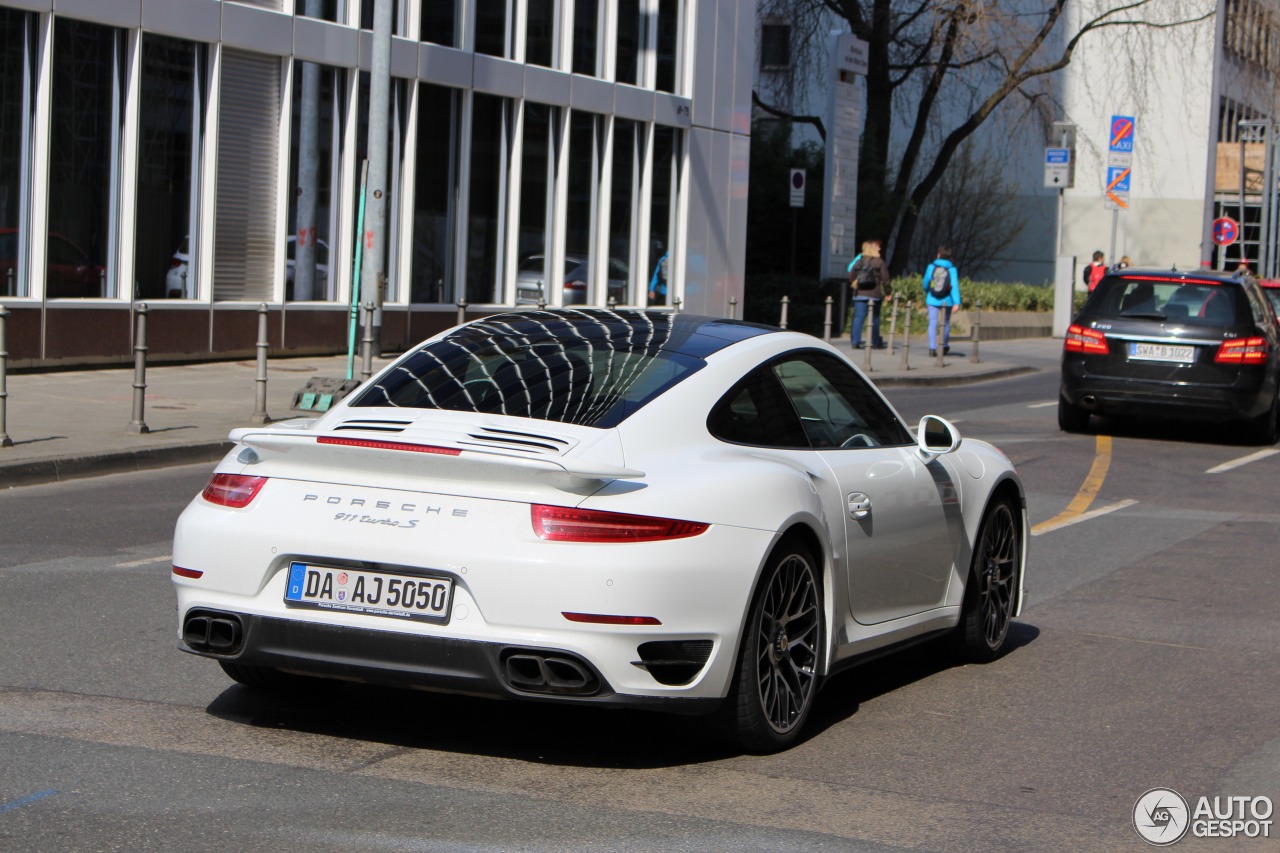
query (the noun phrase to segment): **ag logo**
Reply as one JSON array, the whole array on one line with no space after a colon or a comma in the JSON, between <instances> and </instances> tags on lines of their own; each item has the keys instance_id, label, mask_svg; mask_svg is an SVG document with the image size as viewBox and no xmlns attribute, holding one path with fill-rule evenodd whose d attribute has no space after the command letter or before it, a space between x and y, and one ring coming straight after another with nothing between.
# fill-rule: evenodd
<instances>
[{"instance_id":1,"label":"ag logo","mask_svg":"<svg viewBox=\"0 0 1280 853\"><path fill-rule=\"evenodd\" d=\"M1143 794L1135 804L1132 818L1135 829L1144 840L1154 845L1161 846L1171 845L1182 839L1189 827L1189 810L1185 799L1174 790L1163 788L1154 788Z\"/></svg>"}]
</instances>

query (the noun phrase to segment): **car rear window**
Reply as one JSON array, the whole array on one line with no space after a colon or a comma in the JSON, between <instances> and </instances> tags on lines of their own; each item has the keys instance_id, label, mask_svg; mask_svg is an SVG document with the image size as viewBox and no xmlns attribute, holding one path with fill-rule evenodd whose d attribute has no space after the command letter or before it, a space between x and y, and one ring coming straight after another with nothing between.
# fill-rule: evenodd
<instances>
[{"instance_id":1,"label":"car rear window","mask_svg":"<svg viewBox=\"0 0 1280 853\"><path fill-rule=\"evenodd\" d=\"M358 397L353 407L380 406L484 412L605 428L612 427L705 365L703 358L663 348L672 336L672 323L661 317L650 323L594 323L585 311L581 321L539 320L552 315L531 313L515 320L494 318L469 325L414 352Z\"/></svg>"},{"instance_id":2,"label":"car rear window","mask_svg":"<svg viewBox=\"0 0 1280 853\"><path fill-rule=\"evenodd\" d=\"M1147 318L1170 322L1210 325L1234 324L1248 321L1242 314L1243 302L1240 288L1231 282L1215 283L1161 279L1112 277L1099 286L1095 299L1091 300L1089 315L1095 319Z\"/></svg>"}]
</instances>

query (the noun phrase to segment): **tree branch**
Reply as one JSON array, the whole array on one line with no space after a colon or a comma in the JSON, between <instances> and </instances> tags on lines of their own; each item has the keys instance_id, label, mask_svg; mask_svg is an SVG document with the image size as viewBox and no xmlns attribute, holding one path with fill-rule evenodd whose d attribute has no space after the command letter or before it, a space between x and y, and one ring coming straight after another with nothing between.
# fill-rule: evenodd
<instances>
[{"instance_id":1,"label":"tree branch","mask_svg":"<svg viewBox=\"0 0 1280 853\"><path fill-rule=\"evenodd\" d=\"M824 123L820 117L808 115L796 115L767 104L760 98L757 91L752 89L752 101L754 106L775 117L794 122L814 126L824 143L826 139Z\"/></svg>"}]
</instances>

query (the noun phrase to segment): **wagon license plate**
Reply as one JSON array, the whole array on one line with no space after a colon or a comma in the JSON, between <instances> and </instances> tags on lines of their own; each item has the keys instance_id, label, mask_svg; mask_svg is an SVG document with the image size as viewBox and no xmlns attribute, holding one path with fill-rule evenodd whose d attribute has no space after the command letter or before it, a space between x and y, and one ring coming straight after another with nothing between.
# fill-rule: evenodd
<instances>
[{"instance_id":1,"label":"wagon license plate","mask_svg":"<svg viewBox=\"0 0 1280 853\"><path fill-rule=\"evenodd\" d=\"M1192 363L1195 359L1195 346L1130 342L1129 347L1129 359L1134 360L1143 360L1182 363Z\"/></svg>"},{"instance_id":2,"label":"wagon license plate","mask_svg":"<svg viewBox=\"0 0 1280 853\"><path fill-rule=\"evenodd\" d=\"M357 613L446 624L449 620L454 582L449 578L416 576L332 567L293 562L290 566L284 599L287 606Z\"/></svg>"}]
</instances>

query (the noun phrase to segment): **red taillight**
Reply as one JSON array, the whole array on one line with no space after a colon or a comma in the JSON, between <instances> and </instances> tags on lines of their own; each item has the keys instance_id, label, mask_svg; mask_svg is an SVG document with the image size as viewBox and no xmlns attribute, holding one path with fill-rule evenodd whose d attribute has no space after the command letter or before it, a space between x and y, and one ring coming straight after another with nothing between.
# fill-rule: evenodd
<instances>
[{"instance_id":1,"label":"red taillight","mask_svg":"<svg viewBox=\"0 0 1280 853\"><path fill-rule=\"evenodd\" d=\"M563 617L570 621L580 623L637 626L642 625L661 625L661 621L654 617L644 616L630 616L580 613L572 612L562 612Z\"/></svg>"},{"instance_id":2,"label":"red taillight","mask_svg":"<svg viewBox=\"0 0 1280 853\"><path fill-rule=\"evenodd\" d=\"M578 281L569 281L564 284L564 289L572 291L585 291L587 286L586 282Z\"/></svg>"},{"instance_id":3,"label":"red taillight","mask_svg":"<svg viewBox=\"0 0 1280 853\"><path fill-rule=\"evenodd\" d=\"M264 477L230 474L214 474L202 493L204 499L214 504L237 508L245 507L254 499L268 479Z\"/></svg>"},{"instance_id":4,"label":"red taillight","mask_svg":"<svg viewBox=\"0 0 1280 853\"><path fill-rule=\"evenodd\" d=\"M598 543L658 541L696 536L705 531L710 524L680 520L536 504L531 506L531 514L534 531L542 539L553 541Z\"/></svg>"},{"instance_id":5,"label":"red taillight","mask_svg":"<svg viewBox=\"0 0 1280 853\"><path fill-rule=\"evenodd\" d=\"M176 258L172 258L170 264L170 269L175 269L185 265L185 262L180 260Z\"/></svg>"},{"instance_id":6,"label":"red taillight","mask_svg":"<svg viewBox=\"0 0 1280 853\"><path fill-rule=\"evenodd\" d=\"M172 568L172 573L181 577L193 579L198 579L203 575L203 571L184 568L174 565Z\"/></svg>"},{"instance_id":7,"label":"red taillight","mask_svg":"<svg viewBox=\"0 0 1280 853\"><path fill-rule=\"evenodd\" d=\"M1064 352L1078 352L1088 354L1108 354L1109 347L1104 334L1096 330L1082 326L1073 324L1068 329L1064 341Z\"/></svg>"},{"instance_id":8,"label":"red taillight","mask_svg":"<svg viewBox=\"0 0 1280 853\"><path fill-rule=\"evenodd\" d=\"M458 449L393 441L349 438L329 436L319 436L316 442L323 444L424 453L458 456L462 452Z\"/></svg>"},{"instance_id":9,"label":"red taillight","mask_svg":"<svg viewBox=\"0 0 1280 853\"><path fill-rule=\"evenodd\" d=\"M1267 345L1264 337L1249 337L1251 338L1225 341L1219 348L1214 362L1232 364L1261 364L1265 362L1267 354Z\"/></svg>"}]
</instances>

